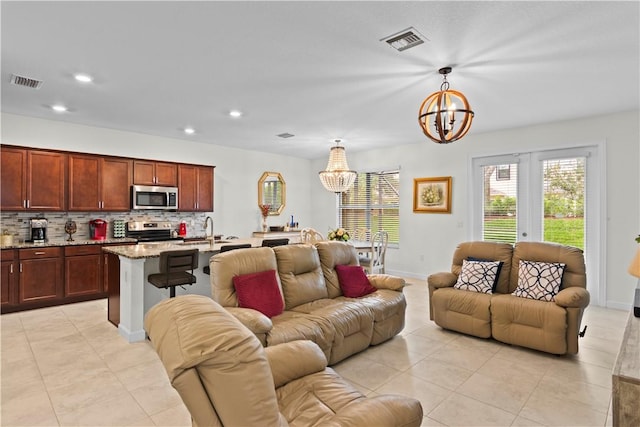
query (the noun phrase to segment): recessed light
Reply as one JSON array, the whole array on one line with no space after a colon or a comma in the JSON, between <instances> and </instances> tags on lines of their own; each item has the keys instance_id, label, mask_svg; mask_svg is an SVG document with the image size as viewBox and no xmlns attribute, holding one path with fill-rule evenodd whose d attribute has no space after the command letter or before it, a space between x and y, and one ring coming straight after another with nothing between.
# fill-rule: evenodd
<instances>
[{"instance_id":1,"label":"recessed light","mask_svg":"<svg viewBox=\"0 0 640 427\"><path fill-rule=\"evenodd\" d=\"M76 80L79 82L85 83L89 83L93 81L93 79L90 75L79 73L74 75L75 80Z\"/></svg>"},{"instance_id":2,"label":"recessed light","mask_svg":"<svg viewBox=\"0 0 640 427\"><path fill-rule=\"evenodd\" d=\"M233 117L237 118L242 116L242 112L237 110L231 110L229 113L230 116Z\"/></svg>"},{"instance_id":3,"label":"recessed light","mask_svg":"<svg viewBox=\"0 0 640 427\"><path fill-rule=\"evenodd\" d=\"M190 127L186 127L185 129L184 127L184 133L190 135L194 134L195 133L195 129L194 129Z\"/></svg>"},{"instance_id":4,"label":"recessed light","mask_svg":"<svg viewBox=\"0 0 640 427\"><path fill-rule=\"evenodd\" d=\"M65 106L60 104L56 104L51 106L52 109L57 112L64 112L68 111L68 108Z\"/></svg>"}]
</instances>

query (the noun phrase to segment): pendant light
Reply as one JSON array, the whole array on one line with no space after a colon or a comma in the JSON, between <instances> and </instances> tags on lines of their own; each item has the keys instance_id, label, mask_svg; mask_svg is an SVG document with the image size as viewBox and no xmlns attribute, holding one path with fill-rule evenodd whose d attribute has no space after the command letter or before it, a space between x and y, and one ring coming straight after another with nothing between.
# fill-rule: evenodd
<instances>
[{"instance_id":1,"label":"pendant light","mask_svg":"<svg viewBox=\"0 0 640 427\"><path fill-rule=\"evenodd\" d=\"M347 162L345 148L339 145L341 141L339 138L335 140L336 145L331 148L328 163L326 169L323 171L319 172L319 178L325 188L329 191L340 193L347 191L353 184L356 178L357 174L355 171L350 170Z\"/></svg>"},{"instance_id":2,"label":"pendant light","mask_svg":"<svg viewBox=\"0 0 640 427\"><path fill-rule=\"evenodd\" d=\"M446 76L452 71L452 67L444 67L439 70L444 79L439 91L432 94L427 97L420 106L418 119L421 127L425 135L433 141L440 144L447 144L458 140L465 136L470 128L474 113L470 108L469 104L465 96L460 92L449 89L449 83Z\"/></svg>"}]
</instances>

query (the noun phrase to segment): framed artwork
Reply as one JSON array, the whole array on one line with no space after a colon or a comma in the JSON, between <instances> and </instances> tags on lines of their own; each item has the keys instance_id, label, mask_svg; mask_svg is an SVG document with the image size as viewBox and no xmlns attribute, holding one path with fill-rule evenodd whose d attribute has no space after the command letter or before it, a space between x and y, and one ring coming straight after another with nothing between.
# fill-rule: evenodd
<instances>
[{"instance_id":1,"label":"framed artwork","mask_svg":"<svg viewBox=\"0 0 640 427\"><path fill-rule=\"evenodd\" d=\"M433 178L414 178L413 212L424 213L451 213L451 202L452 192L451 187L452 177L435 177Z\"/></svg>"}]
</instances>

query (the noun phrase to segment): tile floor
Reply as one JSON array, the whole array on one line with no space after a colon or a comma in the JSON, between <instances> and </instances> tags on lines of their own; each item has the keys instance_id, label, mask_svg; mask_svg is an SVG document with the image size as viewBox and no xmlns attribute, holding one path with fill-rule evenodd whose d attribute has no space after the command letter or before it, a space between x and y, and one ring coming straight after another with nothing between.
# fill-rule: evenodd
<instances>
[{"instance_id":1,"label":"tile floor","mask_svg":"<svg viewBox=\"0 0 640 427\"><path fill-rule=\"evenodd\" d=\"M406 326L401 335L381 345L373 347L334 366L337 371L366 394L396 393L415 397L421 401L424 411L424 426L510 426L603 426L612 424L610 409L611 373L628 314L622 311L592 307L587 309L583 322L589 325L587 336L580 341L580 352L577 356L558 357L442 330L428 320L428 289L423 281L409 280L411 285L405 288L408 304ZM170 385L160 362L149 343L128 344L106 320L106 300L95 301L11 314L1 315L1 402L0 423L4 426L191 426L190 418L178 395Z\"/></svg>"}]
</instances>

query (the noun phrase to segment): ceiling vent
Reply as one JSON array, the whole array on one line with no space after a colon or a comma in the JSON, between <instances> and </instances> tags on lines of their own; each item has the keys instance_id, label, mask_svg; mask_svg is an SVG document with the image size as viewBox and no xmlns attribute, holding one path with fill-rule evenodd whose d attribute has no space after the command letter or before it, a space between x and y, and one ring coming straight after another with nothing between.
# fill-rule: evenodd
<instances>
[{"instance_id":1,"label":"ceiling vent","mask_svg":"<svg viewBox=\"0 0 640 427\"><path fill-rule=\"evenodd\" d=\"M43 85L43 81L13 74L11 76L11 84L16 84L14 85L22 86L34 89L38 89Z\"/></svg>"},{"instance_id":2,"label":"ceiling vent","mask_svg":"<svg viewBox=\"0 0 640 427\"><path fill-rule=\"evenodd\" d=\"M419 45L423 43L428 40L424 35L420 34L417 30L412 27L410 27L397 33L391 35L380 40L385 42L395 49L399 51L403 51Z\"/></svg>"},{"instance_id":3,"label":"ceiling vent","mask_svg":"<svg viewBox=\"0 0 640 427\"><path fill-rule=\"evenodd\" d=\"M286 133L282 133L275 136L277 136L284 139L294 137L295 135L290 133L284 132Z\"/></svg>"}]
</instances>

